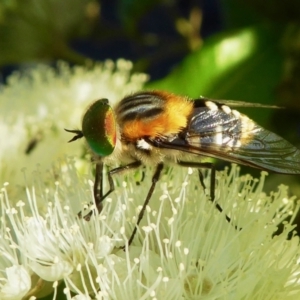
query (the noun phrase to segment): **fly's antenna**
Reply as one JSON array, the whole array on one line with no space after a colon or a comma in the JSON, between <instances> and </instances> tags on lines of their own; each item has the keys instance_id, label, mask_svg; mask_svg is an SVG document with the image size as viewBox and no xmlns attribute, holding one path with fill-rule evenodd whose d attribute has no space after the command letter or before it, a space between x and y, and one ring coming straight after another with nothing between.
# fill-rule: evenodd
<instances>
[{"instance_id":1,"label":"fly's antenna","mask_svg":"<svg viewBox=\"0 0 300 300\"><path fill-rule=\"evenodd\" d=\"M69 143L75 141L78 139L82 138L84 136L82 131L78 130L74 130L64 129L65 131L76 134L72 139L67 142Z\"/></svg>"}]
</instances>

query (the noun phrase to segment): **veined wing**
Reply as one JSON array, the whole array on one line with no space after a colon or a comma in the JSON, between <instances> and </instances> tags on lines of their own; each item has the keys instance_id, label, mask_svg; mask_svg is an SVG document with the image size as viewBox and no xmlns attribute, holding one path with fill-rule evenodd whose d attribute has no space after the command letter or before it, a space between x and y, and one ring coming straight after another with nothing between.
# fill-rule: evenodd
<instances>
[{"instance_id":1,"label":"veined wing","mask_svg":"<svg viewBox=\"0 0 300 300\"><path fill-rule=\"evenodd\" d=\"M244 101L233 100L213 99L207 98L205 97L201 97L197 99L192 100L196 102L195 106L197 107L197 100L200 104L200 106L203 106L203 102L204 103L208 101L215 103L219 105L226 105L230 107L239 108L237 107L243 108L241 107L252 108L261 108L278 109L282 109L284 108L279 106L273 105L269 105L265 104L248 102Z\"/></svg>"},{"instance_id":2,"label":"veined wing","mask_svg":"<svg viewBox=\"0 0 300 300\"><path fill-rule=\"evenodd\" d=\"M166 148L170 148L206 156L213 157L229 161L279 173L288 174L300 174L300 150L276 134L261 127L246 116L234 110L226 109L226 111L217 107L196 107L193 112L188 125L176 138L163 140L162 138L155 146Z\"/></svg>"}]
</instances>

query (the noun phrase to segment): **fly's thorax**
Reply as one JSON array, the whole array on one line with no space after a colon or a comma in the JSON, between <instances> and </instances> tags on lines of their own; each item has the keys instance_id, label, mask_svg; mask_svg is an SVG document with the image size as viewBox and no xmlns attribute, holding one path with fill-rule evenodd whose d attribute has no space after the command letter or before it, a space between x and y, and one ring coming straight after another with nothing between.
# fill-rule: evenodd
<instances>
[{"instance_id":1,"label":"fly's thorax","mask_svg":"<svg viewBox=\"0 0 300 300\"><path fill-rule=\"evenodd\" d=\"M193 109L193 103L184 97L168 93L154 91L152 92L142 92L134 94L124 98L116 107L115 110L117 121L120 126L123 139L132 142L134 142L145 137L152 138L178 133L182 128L187 127L188 119Z\"/></svg>"}]
</instances>

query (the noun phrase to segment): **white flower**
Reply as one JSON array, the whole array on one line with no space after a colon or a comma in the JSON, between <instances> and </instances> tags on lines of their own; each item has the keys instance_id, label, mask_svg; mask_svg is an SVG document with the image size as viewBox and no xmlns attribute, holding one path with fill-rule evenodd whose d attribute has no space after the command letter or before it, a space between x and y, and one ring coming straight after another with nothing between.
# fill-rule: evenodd
<instances>
[{"instance_id":1,"label":"white flower","mask_svg":"<svg viewBox=\"0 0 300 300\"><path fill-rule=\"evenodd\" d=\"M92 187L89 180L78 178L72 161L67 164L68 168L62 167L60 175L61 181L48 187L38 197L34 189L26 190L32 216L26 216L24 206L11 207L5 186L2 191L1 206L6 215L3 228L9 228L16 234L8 236L10 243L23 256L18 262L19 266L38 276L44 281L65 282L67 296L72 291L84 299L175 299L269 299L298 299L300 292L299 276L300 272L299 260L300 250L298 237L292 234L294 227L291 223L296 213L297 209L294 199L288 199L286 187L282 186L269 197L262 192L265 173L258 182L249 176L239 177L237 168L233 167L229 173L220 173L217 179L216 198L224 209L224 213L219 213L201 189L196 175L186 169L176 170L164 175L155 191L133 243L123 251L120 247L126 244L134 226L137 214L136 207L140 206L150 184L151 176L147 176L141 187L136 187L134 180L127 179L127 184L121 184L105 203L102 213L91 218L90 222L77 218L71 207L74 201L89 202L92 198ZM40 214L36 204L47 197L49 202L46 215ZM8 240L0 238L1 255L9 256L7 247L2 246ZM282 233L274 236L278 225L289 216ZM36 185L43 185L41 176L35 179ZM225 218L225 213L232 218L232 224L228 223ZM77 194L71 188L76 182ZM12 266L17 267L17 261L11 260ZM123 177L119 176L116 181L120 183ZM291 233L291 239L286 238Z\"/></svg>"},{"instance_id":2,"label":"white flower","mask_svg":"<svg viewBox=\"0 0 300 300\"><path fill-rule=\"evenodd\" d=\"M0 285L0 299L4 300L8 300L21 299L29 290L31 286L31 280L30 276L28 272L23 266L14 265L6 268L4 277L0 278L2 279L2 283Z\"/></svg>"},{"instance_id":3,"label":"white flower","mask_svg":"<svg viewBox=\"0 0 300 300\"><path fill-rule=\"evenodd\" d=\"M1 214L0 237L0 299L5 299L9 300L20 299L29 291L31 286L30 269L26 267L23 263L26 263L26 257L24 257L23 253L18 253L17 246L13 240L14 232L11 232L11 227L7 225L4 217L6 213L6 204L3 204L4 197L7 197L6 192L4 187L1 192L1 208L2 212ZM12 212L16 212L14 209ZM7 183L4 185L7 186Z\"/></svg>"},{"instance_id":4,"label":"white flower","mask_svg":"<svg viewBox=\"0 0 300 300\"><path fill-rule=\"evenodd\" d=\"M1 170L0 177L0 182L9 181L17 198L18 191L15 186L25 180L24 176L20 169L25 168L31 173L35 168L38 163L41 170L53 169L52 163L66 154L82 157L84 153L82 143L67 144L67 141L71 139L70 133L65 132L64 128L72 129L81 128L81 122L82 116L88 105L99 98L107 98L112 105L124 96L141 89L147 78L145 74L131 74L132 63L121 59L116 63L110 61L90 67L69 67L64 63L58 63L58 70L44 66L39 66L22 76L17 73L8 78L7 85L0 88L0 134L1 138L0 161Z\"/></svg>"}]
</instances>

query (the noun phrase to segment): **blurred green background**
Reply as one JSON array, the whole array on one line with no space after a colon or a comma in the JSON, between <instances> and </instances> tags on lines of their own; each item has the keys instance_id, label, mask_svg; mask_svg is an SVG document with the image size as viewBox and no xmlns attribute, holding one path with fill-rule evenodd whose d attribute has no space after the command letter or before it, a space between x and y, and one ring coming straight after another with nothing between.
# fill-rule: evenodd
<instances>
[{"instance_id":1,"label":"blurred green background","mask_svg":"<svg viewBox=\"0 0 300 300\"><path fill-rule=\"evenodd\" d=\"M57 60L64 60L72 64L89 64L107 59L127 58L134 62L134 71L148 73L152 77L146 88L163 89L194 97L205 96L210 98L229 99L284 106L286 110L254 109L240 109L263 126L279 134L300 148L300 0L294 0L146 0L17 0L0 0L0 86L5 83L7 77L15 70L25 71L39 63L43 63L55 66ZM266 190L275 190L280 183L289 184L291 193L300 196L300 177L269 174ZM243 172L252 172L255 176L259 176L259 171L242 168ZM224 164L220 161L219 168L223 168Z\"/></svg>"}]
</instances>

